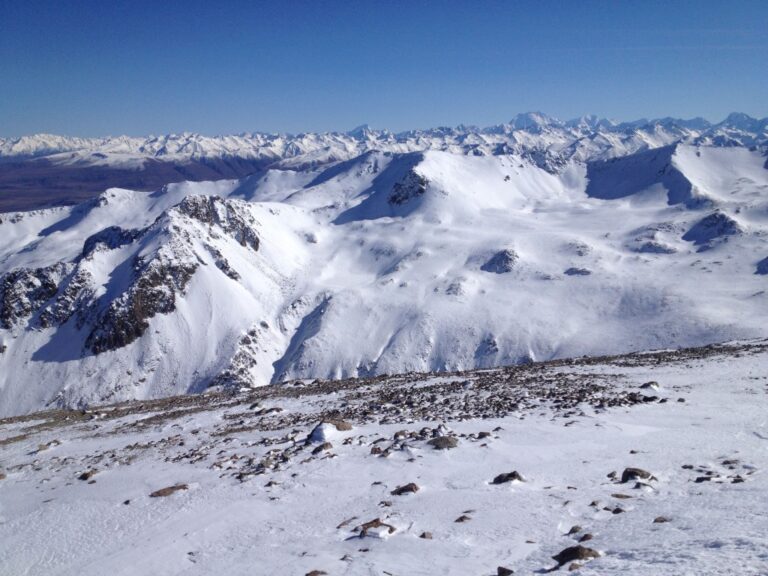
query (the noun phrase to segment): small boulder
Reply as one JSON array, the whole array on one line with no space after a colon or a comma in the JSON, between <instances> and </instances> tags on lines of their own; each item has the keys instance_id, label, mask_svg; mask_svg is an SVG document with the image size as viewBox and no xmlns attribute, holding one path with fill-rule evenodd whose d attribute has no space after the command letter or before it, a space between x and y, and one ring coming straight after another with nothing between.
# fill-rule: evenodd
<instances>
[{"instance_id":1,"label":"small boulder","mask_svg":"<svg viewBox=\"0 0 768 576\"><path fill-rule=\"evenodd\" d=\"M457 447L458 441L455 437L451 436L439 436L428 441L428 445L429 444L438 450L451 449Z\"/></svg>"},{"instance_id":2,"label":"small boulder","mask_svg":"<svg viewBox=\"0 0 768 576\"><path fill-rule=\"evenodd\" d=\"M567 563L577 560L586 560L600 557L600 553L593 549L579 545L576 546L568 547L552 557L561 566Z\"/></svg>"},{"instance_id":3,"label":"small boulder","mask_svg":"<svg viewBox=\"0 0 768 576\"><path fill-rule=\"evenodd\" d=\"M524 478L516 471L511 471L513 472L499 474L492 480L492 484L496 485L505 483L513 481L524 482Z\"/></svg>"},{"instance_id":4,"label":"small boulder","mask_svg":"<svg viewBox=\"0 0 768 576\"><path fill-rule=\"evenodd\" d=\"M431 532L425 531L419 536L422 539L433 539L433 536Z\"/></svg>"},{"instance_id":5,"label":"small boulder","mask_svg":"<svg viewBox=\"0 0 768 576\"><path fill-rule=\"evenodd\" d=\"M511 576L515 573L512 569L501 566L500 566L498 567L497 568L497 576Z\"/></svg>"},{"instance_id":6,"label":"small boulder","mask_svg":"<svg viewBox=\"0 0 768 576\"><path fill-rule=\"evenodd\" d=\"M626 483L633 480L657 480L650 472L639 468L629 467L623 471L620 482L622 483Z\"/></svg>"},{"instance_id":7,"label":"small boulder","mask_svg":"<svg viewBox=\"0 0 768 576\"><path fill-rule=\"evenodd\" d=\"M87 481L91 479L92 477L98 473L98 470L94 469L90 469L85 472L81 473L78 477L79 480L83 481Z\"/></svg>"},{"instance_id":8,"label":"small boulder","mask_svg":"<svg viewBox=\"0 0 768 576\"><path fill-rule=\"evenodd\" d=\"M313 449L312 454L315 455L319 454L325 451L331 450L333 447L332 443L328 442L324 442L324 443L320 445Z\"/></svg>"},{"instance_id":9,"label":"small boulder","mask_svg":"<svg viewBox=\"0 0 768 576\"><path fill-rule=\"evenodd\" d=\"M654 523L658 524L659 523L666 523L670 521L669 518L668 518L664 516L659 516L655 518L653 522Z\"/></svg>"},{"instance_id":10,"label":"small boulder","mask_svg":"<svg viewBox=\"0 0 768 576\"><path fill-rule=\"evenodd\" d=\"M178 484L172 486L166 487L153 492L149 496L153 498L160 497L166 497L178 491L185 490L189 489L187 484Z\"/></svg>"},{"instance_id":11,"label":"small boulder","mask_svg":"<svg viewBox=\"0 0 768 576\"><path fill-rule=\"evenodd\" d=\"M418 485L412 482L402 486L398 486L395 490L391 491L391 495L398 496L411 493L416 493L420 489Z\"/></svg>"}]
</instances>

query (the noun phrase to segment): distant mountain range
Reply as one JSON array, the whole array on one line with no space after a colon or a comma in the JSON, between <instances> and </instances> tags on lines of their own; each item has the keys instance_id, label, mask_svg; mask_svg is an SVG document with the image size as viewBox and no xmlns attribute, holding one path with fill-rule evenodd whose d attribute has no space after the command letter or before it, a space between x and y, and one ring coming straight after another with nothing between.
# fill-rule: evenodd
<instances>
[{"instance_id":1,"label":"distant mountain range","mask_svg":"<svg viewBox=\"0 0 768 576\"><path fill-rule=\"evenodd\" d=\"M671 118L618 123L594 115L563 122L543 114L533 112L518 115L507 123L485 128L465 126L393 133L362 126L348 132L294 135L257 133L210 137L189 133L141 138L131 137L79 138L42 134L12 139L0 139L0 211L22 210L75 203L96 195L108 187L123 187L138 190L153 190L172 182L243 178L270 168L289 169L307 169L351 159L367 151L400 153L437 150L470 155L524 155L546 170L553 172L570 160L585 162L619 156L680 142L694 145L764 147L768 138L768 118L757 119L735 112L716 125L701 118L687 120Z\"/></svg>"}]
</instances>

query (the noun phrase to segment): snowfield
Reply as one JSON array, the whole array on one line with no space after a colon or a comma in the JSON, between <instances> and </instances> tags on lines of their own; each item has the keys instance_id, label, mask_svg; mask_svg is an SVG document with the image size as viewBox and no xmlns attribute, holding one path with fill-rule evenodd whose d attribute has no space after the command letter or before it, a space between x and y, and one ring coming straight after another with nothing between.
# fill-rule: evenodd
<instances>
[{"instance_id":1,"label":"snowfield","mask_svg":"<svg viewBox=\"0 0 768 576\"><path fill-rule=\"evenodd\" d=\"M217 387L259 386L297 378L346 378L420 371L451 371L568 357L704 344L765 336L766 278L763 264L768 256L768 172L763 148L707 140L695 145L658 138L628 152L613 141L585 161L575 154L536 156L532 141L551 139L570 127L535 124L529 131L511 128L505 137L527 139L518 149L485 156L462 149L368 150L340 161L275 166L244 179L170 184L150 193L113 188L79 206L0 214L0 415L20 414L48 407L82 407L95 403L159 397Z\"/></svg>"},{"instance_id":2,"label":"snowfield","mask_svg":"<svg viewBox=\"0 0 768 576\"><path fill-rule=\"evenodd\" d=\"M768 573L768 543L764 497L768 488L768 424L766 418L768 340L758 340L704 348L563 361L463 373L411 374L356 381L297 381L262 388L96 407L88 410L47 412L0 420L0 572L13 575L192 574L328 575L539 574L552 570L587 575L758 575Z\"/></svg>"}]
</instances>

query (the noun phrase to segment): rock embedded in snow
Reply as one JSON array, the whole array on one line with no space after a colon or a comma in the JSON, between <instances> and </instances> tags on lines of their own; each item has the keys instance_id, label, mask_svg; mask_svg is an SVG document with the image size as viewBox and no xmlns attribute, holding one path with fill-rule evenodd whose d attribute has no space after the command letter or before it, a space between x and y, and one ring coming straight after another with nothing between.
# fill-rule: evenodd
<instances>
[{"instance_id":1,"label":"rock embedded in snow","mask_svg":"<svg viewBox=\"0 0 768 576\"><path fill-rule=\"evenodd\" d=\"M443 450L450 449L454 448L458 446L458 439L452 436L439 436L428 441L428 445L429 444L438 450Z\"/></svg>"},{"instance_id":2,"label":"rock embedded in snow","mask_svg":"<svg viewBox=\"0 0 768 576\"><path fill-rule=\"evenodd\" d=\"M513 472L499 474L493 479L491 483L496 485L514 481L519 482L525 482L524 478L516 471L511 471Z\"/></svg>"},{"instance_id":3,"label":"rock embedded in snow","mask_svg":"<svg viewBox=\"0 0 768 576\"><path fill-rule=\"evenodd\" d=\"M755 274L762 275L768 275L768 256L757 263L756 267Z\"/></svg>"},{"instance_id":4,"label":"rock embedded in snow","mask_svg":"<svg viewBox=\"0 0 768 576\"><path fill-rule=\"evenodd\" d=\"M508 273L512 271L518 259L517 253L513 250L509 249L505 249L495 253L491 258L481 265L480 269L485 272L500 274Z\"/></svg>"},{"instance_id":5,"label":"rock embedded in snow","mask_svg":"<svg viewBox=\"0 0 768 576\"><path fill-rule=\"evenodd\" d=\"M586 560L600 557L600 553L593 549L579 545L576 546L568 547L552 557L561 566L569 562L576 560Z\"/></svg>"},{"instance_id":6,"label":"rock embedded in snow","mask_svg":"<svg viewBox=\"0 0 768 576\"><path fill-rule=\"evenodd\" d=\"M570 276L585 276L593 274L589 269L583 268L573 267L565 269L564 274Z\"/></svg>"},{"instance_id":7,"label":"rock embedded in snow","mask_svg":"<svg viewBox=\"0 0 768 576\"><path fill-rule=\"evenodd\" d=\"M152 492L149 496L153 498L170 496L176 492L181 491L188 490L188 485L184 483L166 487Z\"/></svg>"},{"instance_id":8,"label":"rock embedded in snow","mask_svg":"<svg viewBox=\"0 0 768 576\"><path fill-rule=\"evenodd\" d=\"M683 240L691 242L700 247L698 251L704 251L711 248L719 241L725 241L731 236L742 234L743 230L739 223L727 214L718 210L701 219L690 228L682 237Z\"/></svg>"},{"instance_id":9,"label":"rock embedded in snow","mask_svg":"<svg viewBox=\"0 0 768 576\"><path fill-rule=\"evenodd\" d=\"M395 489L390 492L392 495L399 496L407 494L414 493L418 492L421 488L416 484L412 482L402 486L399 486Z\"/></svg>"},{"instance_id":10,"label":"rock embedded in snow","mask_svg":"<svg viewBox=\"0 0 768 576\"><path fill-rule=\"evenodd\" d=\"M649 472L640 468L633 467L629 467L624 469L621 476L620 482L625 483L629 482L633 480L656 480L656 478Z\"/></svg>"}]
</instances>

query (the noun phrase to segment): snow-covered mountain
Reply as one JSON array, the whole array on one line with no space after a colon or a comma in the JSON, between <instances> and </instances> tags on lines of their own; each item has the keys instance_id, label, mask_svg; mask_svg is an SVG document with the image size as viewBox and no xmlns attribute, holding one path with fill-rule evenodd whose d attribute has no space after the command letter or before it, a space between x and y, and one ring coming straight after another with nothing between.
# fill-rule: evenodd
<instances>
[{"instance_id":1,"label":"snow-covered mountain","mask_svg":"<svg viewBox=\"0 0 768 576\"><path fill-rule=\"evenodd\" d=\"M526 157L542 168L553 172L570 160L581 161L606 159L680 142L697 145L764 147L768 139L768 118L757 119L735 112L716 125L700 118L688 120L668 118L620 123L591 116L564 122L540 113L518 114L508 123L486 128L466 126L408 131L396 134L363 126L346 133L302 134L296 135L253 133L212 137L189 133L151 137L73 138L43 134L11 139L0 139L0 211L23 210L73 203L92 197L109 187L120 187L138 190L153 190L172 182L242 178L271 169L309 169L355 158L368 151L403 153L437 150L458 154L487 156L515 154Z\"/></svg>"},{"instance_id":2,"label":"snow-covered mountain","mask_svg":"<svg viewBox=\"0 0 768 576\"><path fill-rule=\"evenodd\" d=\"M247 178L167 184L149 192L112 188L77 206L0 214L0 414L21 413L43 407L163 396L221 385L256 386L293 378L328 378L504 365L550 358L698 344L765 335L768 184L765 123L733 116L719 125L671 120L619 125L591 117L568 123L526 114L505 125L483 130L462 128L393 134L362 128L347 134L208 139L187 135L148 149L131 139L99 140L104 161L168 154L177 159L212 153L211 143L243 152L246 142L270 142L276 147L270 161ZM64 140L1 146L30 157L42 149L55 172L64 156L79 157L94 146L52 154ZM261 155L271 148L265 144L251 148Z\"/></svg>"}]
</instances>

